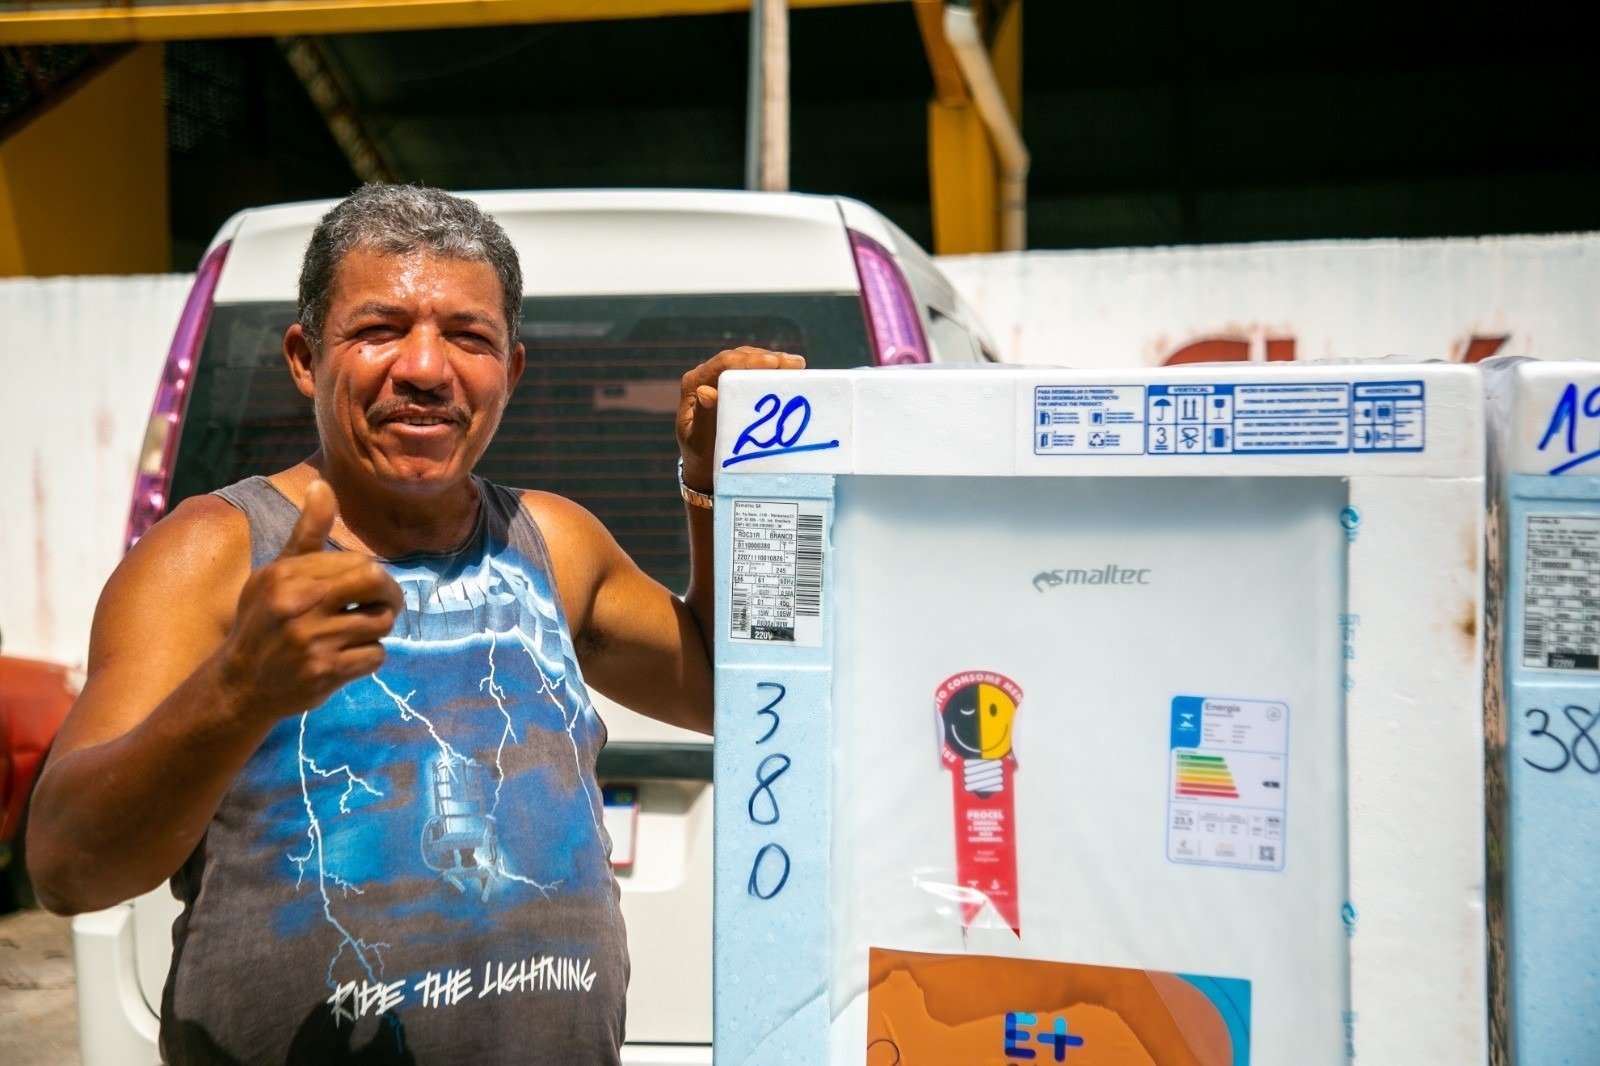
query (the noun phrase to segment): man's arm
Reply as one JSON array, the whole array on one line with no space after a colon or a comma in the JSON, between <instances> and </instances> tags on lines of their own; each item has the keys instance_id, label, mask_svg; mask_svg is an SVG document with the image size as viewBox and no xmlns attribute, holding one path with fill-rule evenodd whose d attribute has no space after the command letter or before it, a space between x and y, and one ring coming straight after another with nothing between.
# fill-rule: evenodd
<instances>
[{"instance_id":1,"label":"man's arm","mask_svg":"<svg viewBox=\"0 0 1600 1066\"><path fill-rule=\"evenodd\" d=\"M687 604L641 570L592 514L571 500L547 493L527 492L522 498L544 535L582 671L588 685L625 706L669 724L709 734L712 727L711 666L701 628Z\"/></svg>"},{"instance_id":2,"label":"man's arm","mask_svg":"<svg viewBox=\"0 0 1600 1066\"><path fill-rule=\"evenodd\" d=\"M523 498L544 530L584 675L596 689L623 704L666 723L710 734L713 715L712 664L714 601L712 519L710 510L686 505L690 560L690 586L680 599L641 571L593 516L572 502L543 493L529 493ZM799 356L745 347L722 352L683 376L677 426L685 485L708 494L712 491L718 379L729 369L801 369L805 361Z\"/></svg>"},{"instance_id":3,"label":"man's arm","mask_svg":"<svg viewBox=\"0 0 1600 1066\"><path fill-rule=\"evenodd\" d=\"M341 683L375 669L383 659L377 640L388 631L399 603L398 590L377 565L356 555L320 551L333 514L332 494L324 486L308 494L306 511L279 560L251 576L247 520L232 506L209 496L187 502L140 541L110 578L95 612L87 684L62 726L32 801L27 846L30 873L43 904L60 914L103 908L147 891L175 873L193 851L235 776L279 718L317 705Z\"/></svg>"}]
</instances>

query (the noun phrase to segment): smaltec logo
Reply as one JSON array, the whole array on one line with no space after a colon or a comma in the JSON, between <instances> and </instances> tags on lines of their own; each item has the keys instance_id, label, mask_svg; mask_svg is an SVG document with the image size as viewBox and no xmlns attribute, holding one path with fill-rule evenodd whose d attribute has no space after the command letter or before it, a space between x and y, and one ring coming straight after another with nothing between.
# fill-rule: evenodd
<instances>
[{"instance_id":1,"label":"smaltec logo","mask_svg":"<svg viewBox=\"0 0 1600 1066\"><path fill-rule=\"evenodd\" d=\"M1041 1022L1034 1013L1008 1012L1005 1018L1004 1049L1007 1059L1032 1060L1040 1058L1040 1049L1028 1045L1036 1044L1049 1048L1052 1054L1050 1061L1065 1062L1069 1050L1084 1047L1084 1037L1070 1033L1066 1017L1057 1016L1047 1024Z\"/></svg>"},{"instance_id":2,"label":"smaltec logo","mask_svg":"<svg viewBox=\"0 0 1600 1066\"><path fill-rule=\"evenodd\" d=\"M1114 564L1108 564L1098 569L1058 569L1042 571L1033 578L1033 585L1038 592L1042 593L1049 589L1065 586L1149 585L1151 569L1127 568Z\"/></svg>"}]
</instances>

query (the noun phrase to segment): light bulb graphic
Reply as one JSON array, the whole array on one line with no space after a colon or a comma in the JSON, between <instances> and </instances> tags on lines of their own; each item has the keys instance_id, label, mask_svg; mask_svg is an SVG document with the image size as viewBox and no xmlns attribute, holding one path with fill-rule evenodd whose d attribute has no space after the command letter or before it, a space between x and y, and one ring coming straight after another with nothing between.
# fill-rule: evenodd
<instances>
[{"instance_id":1,"label":"light bulb graphic","mask_svg":"<svg viewBox=\"0 0 1600 1066\"><path fill-rule=\"evenodd\" d=\"M1012 752L1012 730L1017 708L1015 700L998 686L984 682L977 682L961 688L951 694L942 711L945 743L963 763L963 786L966 791L979 796L987 796L1004 790L1006 781L1001 761Z\"/></svg>"},{"instance_id":2,"label":"light bulb graphic","mask_svg":"<svg viewBox=\"0 0 1600 1066\"><path fill-rule=\"evenodd\" d=\"M963 928L969 927L987 904L1016 936L1021 937L1016 860L1015 791L1009 787L1018 768L1013 731L1023 691L1014 681L993 671L969 671L951 676L936 689L934 702L940 737L940 761L951 774L955 837L956 872L959 885L974 892L961 906Z\"/></svg>"}]
</instances>

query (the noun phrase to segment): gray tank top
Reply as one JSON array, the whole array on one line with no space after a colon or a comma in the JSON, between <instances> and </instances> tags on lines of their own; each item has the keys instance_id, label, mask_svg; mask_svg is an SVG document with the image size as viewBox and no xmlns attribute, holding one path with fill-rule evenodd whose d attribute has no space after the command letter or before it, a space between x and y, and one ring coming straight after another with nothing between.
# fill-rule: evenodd
<instances>
[{"instance_id":1,"label":"gray tank top","mask_svg":"<svg viewBox=\"0 0 1600 1066\"><path fill-rule=\"evenodd\" d=\"M505 1062L540 1064L616 1063L623 1034L628 957L594 766L605 733L584 686L541 534L514 491L477 481L483 500L477 529L460 551L382 560L406 596L377 673L345 685L318 709L280 721L234 781L197 850L171 882L184 910L174 926L174 954L161 1008L161 1047L168 1063ZM217 492L249 517L253 569L276 558L300 511L265 479L257 476Z\"/></svg>"}]
</instances>

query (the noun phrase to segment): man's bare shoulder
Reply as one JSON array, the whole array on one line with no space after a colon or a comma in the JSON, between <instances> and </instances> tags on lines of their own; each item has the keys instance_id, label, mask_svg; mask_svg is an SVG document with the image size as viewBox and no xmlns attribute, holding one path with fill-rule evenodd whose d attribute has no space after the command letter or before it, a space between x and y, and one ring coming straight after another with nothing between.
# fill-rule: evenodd
<instances>
[{"instance_id":1,"label":"man's bare shoulder","mask_svg":"<svg viewBox=\"0 0 1600 1066\"><path fill-rule=\"evenodd\" d=\"M239 509L213 495L201 495L184 501L144 535L115 569L102 594L99 614L125 618L144 614L152 606L161 612L174 611L192 618L197 611L225 628L230 622L239 591L250 572L251 547L248 519Z\"/></svg>"},{"instance_id":2,"label":"man's bare shoulder","mask_svg":"<svg viewBox=\"0 0 1600 1066\"><path fill-rule=\"evenodd\" d=\"M606 575L627 562L627 557L598 518L575 501L553 493L535 490L517 490L523 506L538 527L546 546L556 582L561 591L569 622L576 637L587 630L596 591Z\"/></svg>"},{"instance_id":3,"label":"man's bare shoulder","mask_svg":"<svg viewBox=\"0 0 1600 1066\"><path fill-rule=\"evenodd\" d=\"M564 535L582 535L593 536L600 534L610 539L599 519L577 502L557 494L539 490L513 489L518 494L524 507L537 522L547 538L554 532Z\"/></svg>"},{"instance_id":4,"label":"man's bare shoulder","mask_svg":"<svg viewBox=\"0 0 1600 1066\"><path fill-rule=\"evenodd\" d=\"M187 499L150 529L129 552L123 563L142 571L170 572L175 571L211 578L221 577L230 572L248 573L250 561L250 535L248 519L242 511L215 495L205 494Z\"/></svg>"}]
</instances>

